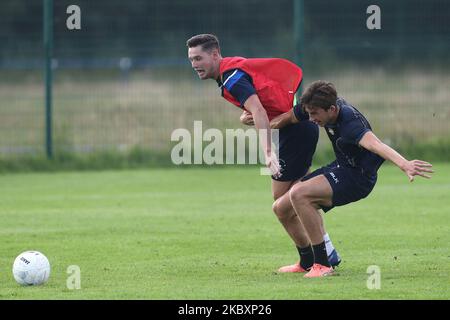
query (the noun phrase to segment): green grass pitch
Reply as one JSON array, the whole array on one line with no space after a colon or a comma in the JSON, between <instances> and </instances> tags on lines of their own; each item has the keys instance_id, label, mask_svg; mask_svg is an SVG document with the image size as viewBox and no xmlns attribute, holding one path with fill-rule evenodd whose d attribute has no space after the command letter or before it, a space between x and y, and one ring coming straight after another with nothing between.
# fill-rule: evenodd
<instances>
[{"instance_id":1,"label":"green grass pitch","mask_svg":"<svg viewBox=\"0 0 450 320\"><path fill-rule=\"evenodd\" d=\"M412 185L396 167L384 165L380 171L378 183L371 195L362 201L335 209L325 215L326 227L343 260L336 276L320 279L305 279L299 274L278 274L274 272L279 266L295 262L298 254L271 210L270 178L259 175L258 168L238 168L158 169L123 171L7 174L0 176L0 299L450 299L450 164L437 164L433 180L417 179ZM33 249L43 252L50 260L52 271L48 284L36 287L22 287L14 281L11 270L14 259L20 252ZM81 290L69 290L66 285L69 265L78 265L81 271ZM381 288L369 290L367 267L377 265L381 272Z\"/></svg>"}]
</instances>

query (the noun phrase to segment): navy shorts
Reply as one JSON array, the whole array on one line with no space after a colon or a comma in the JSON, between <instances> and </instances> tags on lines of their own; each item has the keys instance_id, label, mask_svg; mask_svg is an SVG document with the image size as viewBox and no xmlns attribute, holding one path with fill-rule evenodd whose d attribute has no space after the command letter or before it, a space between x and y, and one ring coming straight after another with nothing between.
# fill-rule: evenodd
<instances>
[{"instance_id":1,"label":"navy shorts","mask_svg":"<svg viewBox=\"0 0 450 320\"><path fill-rule=\"evenodd\" d=\"M377 175L366 175L362 173L360 169L340 166L335 162L334 162L326 166L318 169L300 180L305 181L321 174L325 176L330 184L333 191L332 202L332 206L329 207L321 206L325 213L336 206L341 206L367 197L375 186L377 179Z\"/></svg>"},{"instance_id":2,"label":"navy shorts","mask_svg":"<svg viewBox=\"0 0 450 320\"><path fill-rule=\"evenodd\" d=\"M319 129L317 125L309 121L300 121L299 123L293 124L280 129L279 132L279 159L281 170L281 177L277 178L272 177L272 179L279 181L294 181L299 179L305 175L312 164L312 160L317 144L319 136Z\"/></svg>"}]
</instances>

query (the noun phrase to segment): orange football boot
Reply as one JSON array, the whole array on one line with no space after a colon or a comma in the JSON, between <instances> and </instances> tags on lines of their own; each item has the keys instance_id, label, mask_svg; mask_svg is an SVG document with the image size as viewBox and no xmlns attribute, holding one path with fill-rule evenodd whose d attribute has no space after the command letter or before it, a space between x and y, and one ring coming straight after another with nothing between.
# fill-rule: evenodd
<instances>
[{"instance_id":1,"label":"orange football boot","mask_svg":"<svg viewBox=\"0 0 450 320\"><path fill-rule=\"evenodd\" d=\"M302 267L301 266L299 262L293 265L290 265L278 268L278 272L283 273L305 273L309 271L307 270L306 270Z\"/></svg>"},{"instance_id":2,"label":"orange football boot","mask_svg":"<svg viewBox=\"0 0 450 320\"><path fill-rule=\"evenodd\" d=\"M309 278L322 277L329 276L333 275L334 269L331 267L324 266L320 264L314 263L311 269L308 273L304 275L305 278Z\"/></svg>"}]
</instances>

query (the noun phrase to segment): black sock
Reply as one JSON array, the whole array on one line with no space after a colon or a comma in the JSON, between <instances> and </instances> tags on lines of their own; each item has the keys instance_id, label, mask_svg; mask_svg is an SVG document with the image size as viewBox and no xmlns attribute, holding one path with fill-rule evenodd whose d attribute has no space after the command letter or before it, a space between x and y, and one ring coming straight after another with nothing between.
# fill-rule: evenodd
<instances>
[{"instance_id":1,"label":"black sock","mask_svg":"<svg viewBox=\"0 0 450 320\"><path fill-rule=\"evenodd\" d=\"M331 266L328 260L325 243L324 240L322 243L315 245L312 246L314 254L314 257L315 263L321 264L321 265L329 267Z\"/></svg>"},{"instance_id":2,"label":"black sock","mask_svg":"<svg viewBox=\"0 0 450 320\"><path fill-rule=\"evenodd\" d=\"M297 246L297 249L299 253L300 257L300 265L303 269L308 270L311 268L314 262L314 254L311 245L308 246L303 248L301 248Z\"/></svg>"}]
</instances>

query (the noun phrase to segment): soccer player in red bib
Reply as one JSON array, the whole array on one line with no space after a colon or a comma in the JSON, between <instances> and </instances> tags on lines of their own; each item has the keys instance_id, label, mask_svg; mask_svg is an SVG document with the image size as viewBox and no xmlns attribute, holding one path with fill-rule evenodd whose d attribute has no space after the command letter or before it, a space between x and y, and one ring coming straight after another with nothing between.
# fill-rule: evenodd
<instances>
[{"instance_id":1,"label":"soccer player in red bib","mask_svg":"<svg viewBox=\"0 0 450 320\"><path fill-rule=\"evenodd\" d=\"M222 96L231 103L242 110L241 121L246 124L255 126L257 130L265 129L267 133L261 142L264 152L267 165L272 173L272 191L275 201L273 207L275 213L288 234L296 245L300 258L298 263L280 268L278 272L306 272L310 270L314 261L313 250L305 229L290 203L280 202L279 199L306 175L309 171L318 140L319 131L317 125L308 121L304 121L283 127L279 132L279 160L271 149L270 120L293 109L296 92L302 80L302 69L288 60L276 58L257 58L249 59L241 57L221 57L219 42L216 36L209 34L199 34L187 40L188 57L194 70L202 80L212 79L217 82ZM326 244L327 256L330 265L337 266L341 260L328 235L324 229L322 220L321 225L322 238Z\"/></svg>"}]
</instances>

